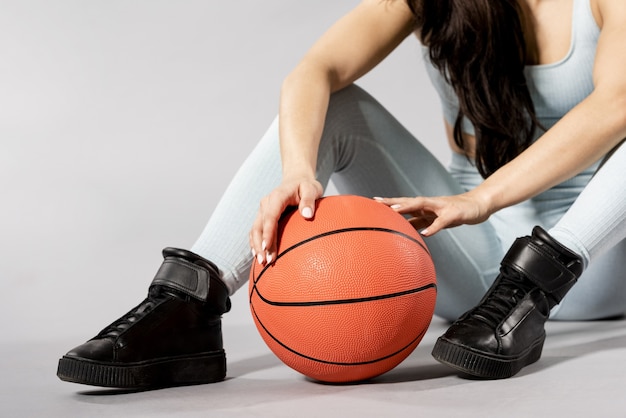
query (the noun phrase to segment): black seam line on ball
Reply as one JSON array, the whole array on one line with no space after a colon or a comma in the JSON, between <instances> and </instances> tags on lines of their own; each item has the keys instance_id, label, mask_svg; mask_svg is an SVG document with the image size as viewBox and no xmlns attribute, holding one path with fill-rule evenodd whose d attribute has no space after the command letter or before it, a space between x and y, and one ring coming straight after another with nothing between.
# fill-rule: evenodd
<instances>
[{"instance_id":1,"label":"black seam line on ball","mask_svg":"<svg viewBox=\"0 0 626 418\"><path fill-rule=\"evenodd\" d=\"M429 327L427 327L423 330L411 341L406 345L398 350L382 357L370 360L358 362L337 362L319 359L301 353L291 348L283 343L271 334L261 321L253 307L251 308L256 318L258 323L263 329L274 341L287 350L299 356L309 360L325 364L344 366L357 366L376 363L398 355L407 349L417 341L421 340Z\"/></svg>"},{"instance_id":2,"label":"black seam line on ball","mask_svg":"<svg viewBox=\"0 0 626 418\"><path fill-rule=\"evenodd\" d=\"M286 249L279 254L278 255L275 261L277 261L286 254L299 247L314 240L328 236L341 233L363 231L373 231L389 233L401 236L419 245L430 257L431 255L427 248L421 242L410 236L402 232L386 228L374 227L354 227L350 228L344 228L331 231L316 235L300 242ZM261 279L265 272L272 264L266 264L254 281L249 296L250 301L256 288L256 284Z\"/></svg>"},{"instance_id":3,"label":"black seam line on ball","mask_svg":"<svg viewBox=\"0 0 626 418\"><path fill-rule=\"evenodd\" d=\"M361 303L380 300L388 299L407 295L424 291L430 288L436 289L436 285L434 283L430 283L421 287L388 294L366 297L332 300L293 302L279 302L268 300L257 290L256 292L259 298L268 305L286 307L297 307L318 306L335 305L344 304Z\"/></svg>"}]
</instances>

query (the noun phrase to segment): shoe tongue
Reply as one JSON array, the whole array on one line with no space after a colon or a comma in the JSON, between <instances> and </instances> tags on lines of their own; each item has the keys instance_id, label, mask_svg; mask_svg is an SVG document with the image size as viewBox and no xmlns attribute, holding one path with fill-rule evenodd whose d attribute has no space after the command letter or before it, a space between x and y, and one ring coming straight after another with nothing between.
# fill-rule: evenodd
<instances>
[{"instance_id":1,"label":"shoe tongue","mask_svg":"<svg viewBox=\"0 0 626 418\"><path fill-rule=\"evenodd\" d=\"M123 333L139 320L153 309L161 295L161 291L160 286L152 286L149 291L148 297L140 304L104 329L99 334L99 338L108 337L117 337Z\"/></svg>"},{"instance_id":2,"label":"shoe tongue","mask_svg":"<svg viewBox=\"0 0 626 418\"><path fill-rule=\"evenodd\" d=\"M489 297L473 311L473 315L494 326L510 314L511 309L517 304L519 300L533 288L534 284L528 280L519 272L509 267L503 266L499 283L490 293Z\"/></svg>"}]
</instances>

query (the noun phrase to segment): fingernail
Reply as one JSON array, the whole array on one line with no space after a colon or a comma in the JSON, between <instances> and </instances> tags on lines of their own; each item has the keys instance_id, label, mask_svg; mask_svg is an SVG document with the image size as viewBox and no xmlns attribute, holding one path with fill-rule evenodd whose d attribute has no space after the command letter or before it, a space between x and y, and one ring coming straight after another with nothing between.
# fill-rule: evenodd
<instances>
[{"instance_id":1,"label":"fingernail","mask_svg":"<svg viewBox=\"0 0 626 418\"><path fill-rule=\"evenodd\" d=\"M256 252L254 248L252 248L251 251L253 257L256 257Z\"/></svg>"},{"instance_id":2,"label":"fingernail","mask_svg":"<svg viewBox=\"0 0 626 418\"><path fill-rule=\"evenodd\" d=\"M263 258L262 254L258 253L256 257L257 259L258 264L261 265L263 264Z\"/></svg>"},{"instance_id":3,"label":"fingernail","mask_svg":"<svg viewBox=\"0 0 626 418\"><path fill-rule=\"evenodd\" d=\"M374 200L378 201L382 201L385 200L381 197L373 197Z\"/></svg>"},{"instance_id":4,"label":"fingernail","mask_svg":"<svg viewBox=\"0 0 626 418\"><path fill-rule=\"evenodd\" d=\"M266 240L262 241L262 250L265 251L266 247L266 241L264 241Z\"/></svg>"},{"instance_id":5,"label":"fingernail","mask_svg":"<svg viewBox=\"0 0 626 418\"><path fill-rule=\"evenodd\" d=\"M266 260L268 265L269 264L270 264L273 259L273 258L272 254L267 254Z\"/></svg>"},{"instance_id":6,"label":"fingernail","mask_svg":"<svg viewBox=\"0 0 626 418\"><path fill-rule=\"evenodd\" d=\"M390 208L394 209L398 209L402 206L399 204L393 204L395 205L391 205Z\"/></svg>"},{"instance_id":7,"label":"fingernail","mask_svg":"<svg viewBox=\"0 0 626 418\"><path fill-rule=\"evenodd\" d=\"M302 209L302 216L305 218L311 218L313 214L311 209L310 207L306 207Z\"/></svg>"},{"instance_id":8,"label":"fingernail","mask_svg":"<svg viewBox=\"0 0 626 418\"><path fill-rule=\"evenodd\" d=\"M429 233L428 229L425 229L421 231L420 234L426 236L430 235L429 234Z\"/></svg>"}]
</instances>

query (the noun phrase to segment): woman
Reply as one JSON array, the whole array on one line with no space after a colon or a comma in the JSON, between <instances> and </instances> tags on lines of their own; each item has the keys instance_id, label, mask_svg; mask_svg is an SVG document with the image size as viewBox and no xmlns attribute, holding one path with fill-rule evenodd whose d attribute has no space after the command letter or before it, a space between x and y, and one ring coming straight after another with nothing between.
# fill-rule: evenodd
<instances>
[{"instance_id":1,"label":"woman","mask_svg":"<svg viewBox=\"0 0 626 418\"><path fill-rule=\"evenodd\" d=\"M365 0L323 35L283 83L279 116L237 174L192 251L166 248L162 265L152 283L146 300L86 343L68 352L60 361L58 375L64 380L94 385L124 387L157 387L223 380L226 370L219 317L230 308L229 296L246 282L251 262L271 263L275 258L277 220L287 206L296 205L304 218L313 218L316 202L331 176L340 193L379 197L375 199L410 218L412 223L426 238L438 271L437 314L452 321L463 314L437 342L432 353L436 359L468 374L484 378L506 378L540 358L547 318L585 320L625 314L626 282L620 263L626 252L626 194L625 179L626 147L619 145L626 136L626 80L619 69L626 68L626 4L621 0L413 0ZM440 94L448 139L454 153L448 171L368 94L351 84L385 58L402 40L413 33L422 41L431 79Z\"/></svg>"}]
</instances>

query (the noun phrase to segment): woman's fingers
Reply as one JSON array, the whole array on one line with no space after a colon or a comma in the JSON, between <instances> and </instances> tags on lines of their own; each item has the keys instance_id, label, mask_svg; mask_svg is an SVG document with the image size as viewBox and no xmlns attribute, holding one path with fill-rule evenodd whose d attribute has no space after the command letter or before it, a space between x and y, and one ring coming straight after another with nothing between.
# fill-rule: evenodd
<instances>
[{"instance_id":1,"label":"woman's fingers","mask_svg":"<svg viewBox=\"0 0 626 418\"><path fill-rule=\"evenodd\" d=\"M409 198L405 197L393 198L375 198L375 200L387 205L400 214L413 216L408 220L423 236L431 236L446 228L458 226L464 224L474 224L482 222L489 217L489 213L481 207L480 202L467 193L458 195L437 197L419 197Z\"/></svg>"},{"instance_id":2,"label":"woman's fingers","mask_svg":"<svg viewBox=\"0 0 626 418\"><path fill-rule=\"evenodd\" d=\"M320 198L323 192L321 184L317 182L312 183L302 183L299 188L299 210L301 214L304 218L309 219L313 218L315 211L315 204L316 200Z\"/></svg>"},{"instance_id":3,"label":"woman's fingers","mask_svg":"<svg viewBox=\"0 0 626 418\"><path fill-rule=\"evenodd\" d=\"M258 264L272 263L276 257L276 241L279 221L283 213L288 206L299 206L299 211L303 217L309 219L313 217L315 209L315 202L323 193L323 188L318 181L300 183L294 182L281 185L261 200L257 214L250 233L250 244L252 253Z\"/></svg>"},{"instance_id":4,"label":"woman's fingers","mask_svg":"<svg viewBox=\"0 0 626 418\"><path fill-rule=\"evenodd\" d=\"M250 245L252 253L257 263L262 264L265 260L265 256L261 251L263 236L262 238L263 224L263 218L262 213L263 212L259 211L256 217L252 228L250 232Z\"/></svg>"},{"instance_id":5,"label":"woman's fingers","mask_svg":"<svg viewBox=\"0 0 626 418\"><path fill-rule=\"evenodd\" d=\"M432 208L436 198L418 197L400 197L388 198L374 197L375 200L388 206L393 209L398 213L407 214L418 212L421 210L428 211Z\"/></svg>"},{"instance_id":6,"label":"woman's fingers","mask_svg":"<svg viewBox=\"0 0 626 418\"><path fill-rule=\"evenodd\" d=\"M250 244L252 253L255 258L258 264L271 263L274 258L275 251L274 246L278 220L286 207L287 203L283 195L280 191L275 190L261 200L259 204L258 212L250 232Z\"/></svg>"},{"instance_id":7,"label":"woman's fingers","mask_svg":"<svg viewBox=\"0 0 626 418\"><path fill-rule=\"evenodd\" d=\"M296 204L293 194L283 192L282 190L276 190L266 197L262 202L261 208L262 214L262 229L261 252L264 253L264 262L268 264L275 260L276 248L276 237L279 219L287 207ZM257 260L262 258L257 256Z\"/></svg>"},{"instance_id":8,"label":"woman's fingers","mask_svg":"<svg viewBox=\"0 0 626 418\"><path fill-rule=\"evenodd\" d=\"M445 219L441 217L437 217L428 225L420 231L420 234L427 237L434 235L443 229L454 226L458 226L449 221L443 220Z\"/></svg>"}]
</instances>

